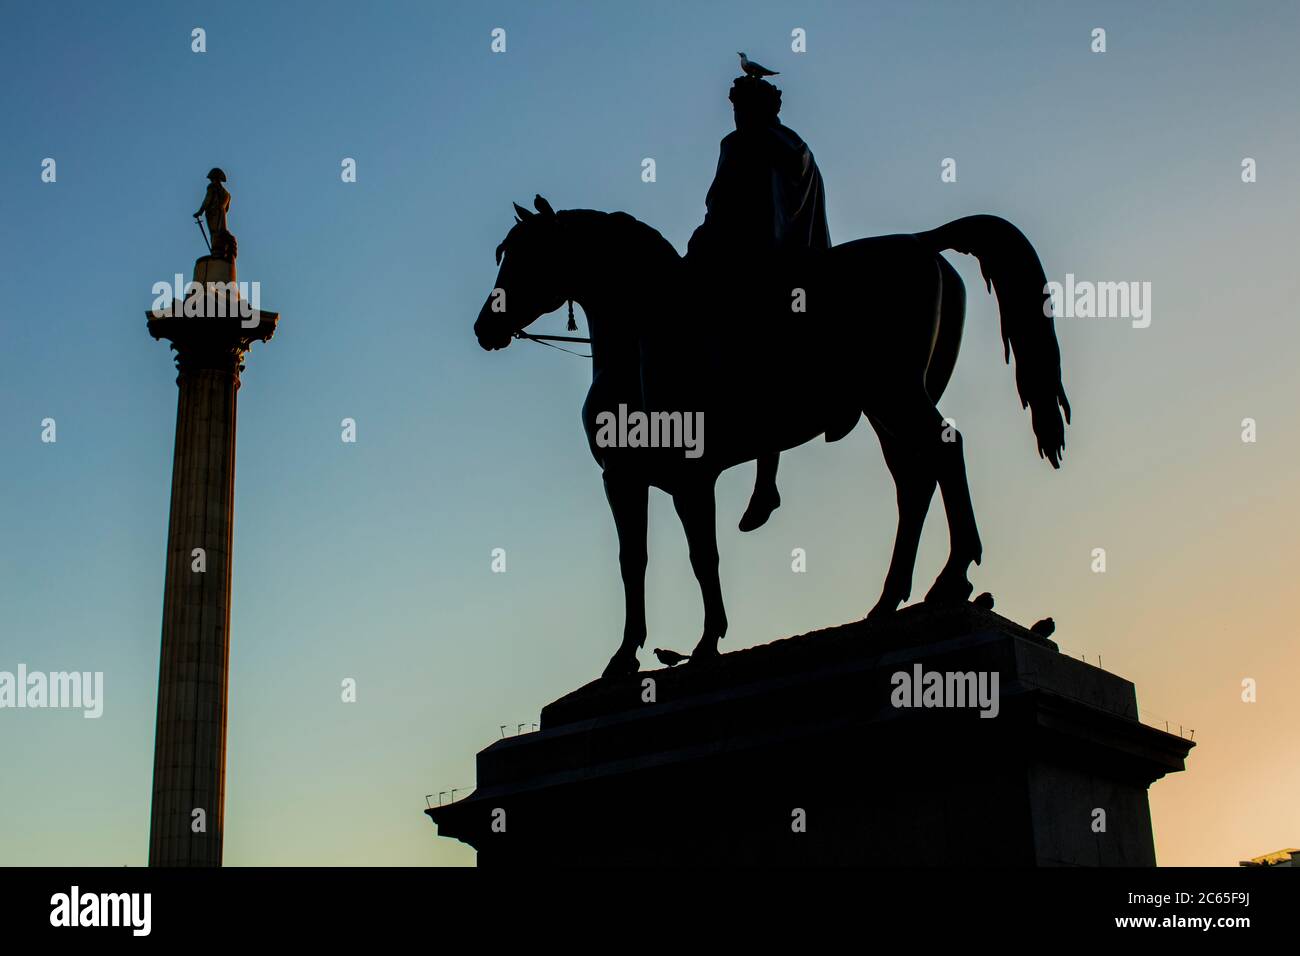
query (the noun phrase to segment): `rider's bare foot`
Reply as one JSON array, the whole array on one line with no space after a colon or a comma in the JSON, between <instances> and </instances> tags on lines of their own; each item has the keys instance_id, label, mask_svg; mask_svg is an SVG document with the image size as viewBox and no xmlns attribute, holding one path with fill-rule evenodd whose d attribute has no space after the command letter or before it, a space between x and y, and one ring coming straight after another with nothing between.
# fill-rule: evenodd
<instances>
[{"instance_id":1,"label":"rider's bare foot","mask_svg":"<svg viewBox=\"0 0 1300 956\"><path fill-rule=\"evenodd\" d=\"M747 532L755 530L766 523L774 510L780 506L781 502L779 492L774 484L768 486L756 487L752 495L749 503L738 525L740 531Z\"/></svg>"}]
</instances>

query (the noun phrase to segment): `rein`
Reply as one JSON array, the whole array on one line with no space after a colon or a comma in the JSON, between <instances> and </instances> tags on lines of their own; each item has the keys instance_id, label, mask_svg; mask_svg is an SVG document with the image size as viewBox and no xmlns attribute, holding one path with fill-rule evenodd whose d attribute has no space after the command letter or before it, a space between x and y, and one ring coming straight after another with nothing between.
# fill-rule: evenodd
<instances>
[{"instance_id":1,"label":"rein","mask_svg":"<svg viewBox=\"0 0 1300 956\"><path fill-rule=\"evenodd\" d=\"M578 357L591 358L591 354L583 354L551 343L555 342L564 342L590 344L592 340L588 337L549 335L536 335L520 330L513 333L514 338L533 341ZM569 331L576 331L577 326L573 314L573 305L571 299L568 304L568 323L567 327Z\"/></svg>"}]
</instances>

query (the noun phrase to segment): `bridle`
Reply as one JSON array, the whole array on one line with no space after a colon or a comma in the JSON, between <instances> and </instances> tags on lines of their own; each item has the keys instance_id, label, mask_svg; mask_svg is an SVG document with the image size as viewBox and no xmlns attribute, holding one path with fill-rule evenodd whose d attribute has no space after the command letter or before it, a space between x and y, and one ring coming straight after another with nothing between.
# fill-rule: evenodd
<instances>
[{"instance_id":1,"label":"bridle","mask_svg":"<svg viewBox=\"0 0 1300 956\"><path fill-rule=\"evenodd\" d=\"M555 342L564 342L590 344L592 340L588 337L549 335L534 335L522 330L513 333L513 337L519 339L533 341L579 357L591 358L591 354L584 354L553 344ZM571 298L568 302L568 318L567 331L577 331L577 326L573 311L573 303Z\"/></svg>"}]
</instances>

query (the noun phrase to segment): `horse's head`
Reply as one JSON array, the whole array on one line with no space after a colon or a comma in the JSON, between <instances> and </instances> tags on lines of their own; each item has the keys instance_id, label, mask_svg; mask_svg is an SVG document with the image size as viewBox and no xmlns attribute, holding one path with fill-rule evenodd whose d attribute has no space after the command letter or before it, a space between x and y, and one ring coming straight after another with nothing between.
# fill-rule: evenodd
<instances>
[{"instance_id":1,"label":"horse's head","mask_svg":"<svg viewBox=\"0 0 1300 956\"><path fill-rule=\"evenodd\" d=\"M555 212L547 201L539 195L535 197L536 214L514 204L517 221L495 252L499 270L494 288L480 311L474 326L475 335L483 348L489 350L505 348L515 333L523 329L541 316L559 308L568 296L562 288L560 258L564 253L558 240L561 227Z\"/></svg>"}]
</instances>

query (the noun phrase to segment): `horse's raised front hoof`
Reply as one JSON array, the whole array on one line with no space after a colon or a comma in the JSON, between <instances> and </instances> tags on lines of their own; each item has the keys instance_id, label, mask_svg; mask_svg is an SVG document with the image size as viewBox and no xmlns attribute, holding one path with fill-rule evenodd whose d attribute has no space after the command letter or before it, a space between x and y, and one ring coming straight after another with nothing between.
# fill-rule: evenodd
<instances>
[{"instance_id":1,"label":"horse's raised front hoof","mask_svg":"<svg viewBox=\"0 0 1300 956\"><path fill-rule=\"evenodd\" d=\"M925 603L948 605L948 604L963 604L968 601L973 590L973 585L966 579L964 575L947 577L941 574L925 597Z\"/></svg>"},{"instance_id":2,"label":"horse's raised front hoof","mask_svg":"<svg viewBox=\"0 0 1300 956\"><path fill-rule=\"evenodd\" d=\"M609 679L623 677L637 674L640 670L639 663L635 653L635 649L627 650L620 648L609 661L601 675L602 679Z\"/></svg>"}]
</instances>

